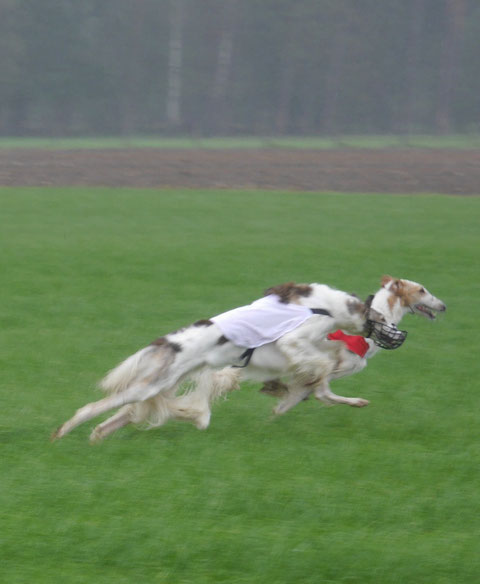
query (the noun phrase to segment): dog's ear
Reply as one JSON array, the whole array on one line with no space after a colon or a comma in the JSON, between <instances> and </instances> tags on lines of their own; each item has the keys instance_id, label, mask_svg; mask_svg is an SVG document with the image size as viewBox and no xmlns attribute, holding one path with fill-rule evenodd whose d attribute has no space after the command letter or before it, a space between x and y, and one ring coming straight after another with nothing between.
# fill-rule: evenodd
<instances>
[{"instance_id":1,"label":"dog's ear","mask_svg":"<svg viewBox=\"0 0 480 584\"><path fill-rule=\"evenodd\" d=\"M381 281L382 287L387 287L385 286L390 285L389 289L393 294L398 295L402 295L403 285L403 281L400 279L396 279L390 276L383 276Z\"/></svg>"}]
</instances>

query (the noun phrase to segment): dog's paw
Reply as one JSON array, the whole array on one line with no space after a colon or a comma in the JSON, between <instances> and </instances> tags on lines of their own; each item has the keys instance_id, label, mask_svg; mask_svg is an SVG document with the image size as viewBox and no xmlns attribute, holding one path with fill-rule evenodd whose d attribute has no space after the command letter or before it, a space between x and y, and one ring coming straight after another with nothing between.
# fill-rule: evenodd
<instances>
[{"instance_id":1,"label":"dog's paw","mask_svg":"<svg viewBox=\"0 0 480 584\"><path fill-rule=\"evenodd\" d=\"M208 428L210 422L210 418L211 416L210 412L206 412L208 413L202 414L203 415L197 417L194 421L196 428L200 430L204 430Z\"/></svg>"},{"instance_id":2,"label":"dog's paw","mask_svg":"<svg viewBox=\"0 0 480 584\"><path fill-rule=\"evenodd\" d=\"M354 402L353 402L350 404L354 407L363 407L368 406L370 402L369 401L362 398L356 398Z\"/></svg>"},{"instance_id":3,"label":"dog's paw","mask_svg":"<svg viewBox=\"0 0 480 584\"><path fill-rule=\"evenodd\" d=\"M97 425L92 431L89 437L89 442L91 445L100 443L103 439L105 437Z\"/></svg>"}]
</instances>

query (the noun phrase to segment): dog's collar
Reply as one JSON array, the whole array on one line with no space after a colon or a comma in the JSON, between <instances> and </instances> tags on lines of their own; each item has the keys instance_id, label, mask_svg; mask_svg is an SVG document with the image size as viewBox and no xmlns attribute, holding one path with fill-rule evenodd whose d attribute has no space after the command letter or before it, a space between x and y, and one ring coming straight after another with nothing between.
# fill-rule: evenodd
<instances>
[{"instance_id":1,"label":"dog's collar","mask_svg":"<svg viewBox=\"0 0 480 584\"><path fill-rule=\"evenodd\" d=\"M328 310L320 308L310 308L311 312L315 314L323 315L331 317L332 316L330 312Z\"/></svg>"}]
</instances>

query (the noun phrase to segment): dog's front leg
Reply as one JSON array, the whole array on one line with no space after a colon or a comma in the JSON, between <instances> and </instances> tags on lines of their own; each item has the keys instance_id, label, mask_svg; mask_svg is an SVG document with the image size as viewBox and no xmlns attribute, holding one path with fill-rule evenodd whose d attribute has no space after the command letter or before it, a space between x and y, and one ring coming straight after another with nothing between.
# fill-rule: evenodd
<instances>
[{"instance_id":1,"label":"dog's front leg","mask_svg":"<svg viewBox=\"0 0 480 584\"><path fill-rule=\"evenodd\" d=\"M314 394L317 399L329 405L338 404L344 404L349 405L353 407L363 407L368 405L369 401L362 398L353 398L341 396L334 394L331 390L329 386L328 379L325 379L318 384L315 389Z\"/></svg>"},{"instance_id":2,"label":"dog's front leg","mask_svg":"<svg viewBox=\"0 0 480 584\"><path fill-rule=\"evenodd\" d=\"M288 386L283 398L276 405L273 410L274 414L280 415L285 413L310 396L314 388L304 385L297 385L293 384Z\"/></svg>"}]
</instances>

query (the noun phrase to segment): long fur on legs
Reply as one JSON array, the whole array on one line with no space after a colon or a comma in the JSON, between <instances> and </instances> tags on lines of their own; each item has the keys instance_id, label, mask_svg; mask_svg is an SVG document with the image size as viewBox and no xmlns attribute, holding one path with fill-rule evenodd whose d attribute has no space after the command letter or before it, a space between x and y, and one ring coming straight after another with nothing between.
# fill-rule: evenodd
<instances>
[{"instance_id":1,"label":"long fur on legs","mask_svg":"<svg viewBox=\"0 0 480 584\"><path fill-rule=\"evenodd\" d=\"M143 402L137 402L124 406L115 414L94 428L90 437L91 442L99 442L107 436L120 428L130 424L149 429L161 426L171 419L191 422L199 429L206 429L210 422L212 404L219 398L232 391L239 388L239 369L228 368L218 371L212 376L213 371L207 368L195 372L175 388L167 394L159 394Z\"/></svg>"}]
</instances>

